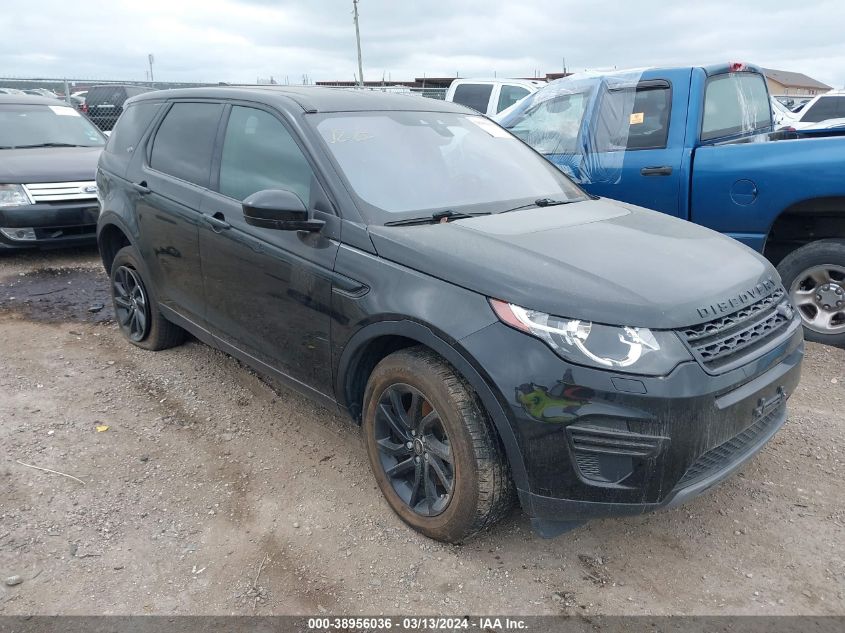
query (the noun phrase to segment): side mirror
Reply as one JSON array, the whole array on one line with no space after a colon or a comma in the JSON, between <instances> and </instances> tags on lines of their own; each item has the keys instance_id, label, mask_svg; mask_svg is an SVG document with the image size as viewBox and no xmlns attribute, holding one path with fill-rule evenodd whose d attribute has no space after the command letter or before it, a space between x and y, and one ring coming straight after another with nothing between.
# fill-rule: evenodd
<instances>
[{"instance_id":1,"label":"side mirror","mask_svg":"<svg viewBox=\"0 0 845 633\"><path fill-rule=\"evenodd\" d=\"M313 232L321 230L324 224L322 220L310 219L305 205L299 197L291 191L279 189L280 190L264 190L252 194L243 201L242 206L245 220L247 224L263 228L283 230L301 230Z\"/></svg>"}]
</instances>

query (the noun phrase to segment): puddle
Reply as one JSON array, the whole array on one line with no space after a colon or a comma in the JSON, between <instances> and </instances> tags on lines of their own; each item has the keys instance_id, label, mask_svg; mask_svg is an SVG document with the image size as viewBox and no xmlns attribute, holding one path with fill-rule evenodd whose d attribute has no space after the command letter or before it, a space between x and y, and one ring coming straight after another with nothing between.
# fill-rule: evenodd
<instances>
[{"instance_id":1,"label":"puddle","mask_svg":"<svg viewBox=\"0 0 845 633\"><path fill-rule=\"evenodd\" d=\"M0 313L16 313L32 321L53 322L80 321L95 323L109 322L114 318L109 289L109 281L103 269L87 268L42 268L35 271L0 277Z\"/></svg>"}]
</instances>

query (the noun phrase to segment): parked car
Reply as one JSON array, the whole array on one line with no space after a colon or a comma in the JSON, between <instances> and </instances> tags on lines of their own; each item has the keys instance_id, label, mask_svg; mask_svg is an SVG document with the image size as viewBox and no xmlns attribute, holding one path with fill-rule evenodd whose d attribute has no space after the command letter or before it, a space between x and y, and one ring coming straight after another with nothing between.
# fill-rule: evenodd
<instances>
[{"instance_id":1,"label":"parked car","mask_svg":"<svg viewBox=\"0 0 845 633\"><path fill-rule=\"evenodd\" d=\"M479 112L491 116L503 111L543 86L546 82L538 80L498 79L455 79L447 90L445 101L459 103Z\"/></svg>"},{"instance_id":2,"label":"parked car","mask_svg":"<svg viewBox=\"0 0 845 633\"><path fill-rule=\"evenodd\" d=\"M64 102L31 95L0 95L0 211L0 250L50 246L64 246L94 243L98 208L96 197L95 173L97 161L106 138L86 119Z\"/></svg>"},{"instance_id":3,"label":"parked car","mask_svg":"<svg viewBox=\"0 0 845 633\"><path fill-rule=\"evenodd\" d=\"M0 94L13 95L21 95L26 94L21 90L13 88L0 88Z\"/></svg>"},{"instance_id":4,"label":"parked car","mask_svg":"<svg viewBox=\"0 0 845 633\"><path fill-rule=\"evenodd\" d=\"M764 77L755 66L736 63L705 67L658 68L560 79L523 101L501 123L555 163L591 193L654 209L726 233L763 254L776 265L793 302L804 319L807 339L837 345L845 345L845 178L845 139L840 137L800 139L793 133L773 132L770 101Z\"/></svg>"},{"instance_id":5,"label":"parked car","mask_svg":"<svg viewBox=\"0 0 845 633\"><path fill-rule=\"evenodd\" d=\"M798 119L798 115L794 113L777 99L771 97L772 112L773 122L776 127L784 126L788 126Z\"/></svg>"},{"instance_id":6,"label":"parked car","mask_svg":"<svg viewBox=\"0 0 845 633\"><path fill-rule=\"evenodd\" d=\"M128 98L148 92L153 89L142 86L111 84L90 87L81 110L102 130L110 132L123 110L123 104Z\"/></svg>"},{"instance_id":7,"label":"parked car","mask_svg":"<svg viewBox=\"0 0 845 633\"><path fill-rule=\"evenodd\" d=\"M818 127L817 124L830 120L845 118L845 90L833 90L818 96L808 102L797 116L797 120L789 125L797 130L801 130L805 128Z\"/></svg>"},{"instance_id":8,"label":"parked car","mask_svg":"<svg viewBox=\"0 0 845 633\"><path fill-rule=\"evenodd\" d=\"M177 345L187 332L359 421L376 482L398 517L431 538L458 543L508 513L515 490L539 533L551 535L590 518L638 513L681 503L728 476L762 447L786 419L786 400L798 383L803 346L800 322L772 266L762 256L716 232L628 204L593 199L547 161L493 122L461 106L422 97L301 87L231 87L160 91L131 99L101 157L97 178L102 203L97 236L121 331L130 342L149 351Z\"/></svg>"},{"instance_id":9,"label":"parked car","mask_svg":"<svg viewBox=\"0 0 845 633\"><path fill-rule=\"evenodd\" d=\"M796 113L800 111L812 97L810 96L801 96L777 95L772 98L777 99L777 100L791 111L791 112Z\"/></svg>"},{"instance_id":10,"label":"parked car","mask_svg":"<svg viewBox=\"0 0 845 633\"><path fill-rule=\"evenodd\" d=\"M797 136L804 137L815 138L829 136L840 136L845 135L845 118L839 118L826 120L816 123L805 123L800 125L799 129L793 121L784 129L795 132Z\"/></svg>"},{"instance_id":11,"label":"parked car","mask_svg":"<svg viewBox=\"0 0 845 633\"><path fill-rule=\"evenodd\" d=\"M32 88L30 89L23 90L23 93L35 96L40 96L48 98L57 99L59 98L59 95L51 90L42 88Z\"/></svg>"}]
</instances>

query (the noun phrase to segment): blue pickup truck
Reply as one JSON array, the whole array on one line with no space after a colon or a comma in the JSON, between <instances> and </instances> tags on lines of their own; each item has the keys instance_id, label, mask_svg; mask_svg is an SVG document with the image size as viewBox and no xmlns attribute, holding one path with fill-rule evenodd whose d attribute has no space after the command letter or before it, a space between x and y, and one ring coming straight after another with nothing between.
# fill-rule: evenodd
<instances>
[{"instance_id":1,"label":"blue pickup truck","mask_svg":"<svg viewBox=\"0 0 845 633\"><path fill-rule=\"evenodd\" d=\"M774 132L767 85L758 67L734 63L715 66L666 68L574 75L551 83L501 115L498 122L548 158L594 195L612 198L664 212L728 234L769 258L777 267L793 302L802 315L807 339L838 345L845 344L845 137L798 139L794 132Z\"/></svg>"}]
</instances>

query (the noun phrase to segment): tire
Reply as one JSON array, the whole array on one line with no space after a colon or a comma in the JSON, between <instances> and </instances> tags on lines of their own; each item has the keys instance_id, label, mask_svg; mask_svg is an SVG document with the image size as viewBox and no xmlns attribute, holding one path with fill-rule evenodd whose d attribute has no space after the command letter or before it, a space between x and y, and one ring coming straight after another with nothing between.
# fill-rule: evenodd
<instances>
[{"instance_id":1,"label":"tire","mask_svg":"<svg viewBox=\"0 0 845 633\"><path fill-rule=\"evenodd\" d=\"M414 347L391 354L377 365L370 376L364 395L363 436L370 463L378 485L392 509L408 525L432 539L452 543L461 542L494 524L507 515L513 504L515 493L503 449L476 395L447 362L426 348ZM391 477L388 473L395 465L399 474Z\"/></svg>"},{"instance_id":2,"label":"tire","mask_svg":"<svg viewBox=\"0 0 845 633\"><path fill-rule=\"evenodd\" d=\"M777 267L792 302L800 312L804 321L805 338L811 341L845 347L845 239L825 239L810 243L792 252L784 258Z\"/></svg>"},{"instance_id":3,"label":"tire","mask_svg":"<svg viewBox=\"0 0 845 633\"><path fill-rule=\"evenodd\" d=\"M116 321L124 337L133 344L144 349L154 351L166 349L181 344L185 338L185 331L180 327L166 320L159 310L155 296L145 277L140 256L134 246L125 246L118 251L112 263L110 274L110 285Z\"/></svg>"}]
</instances>

